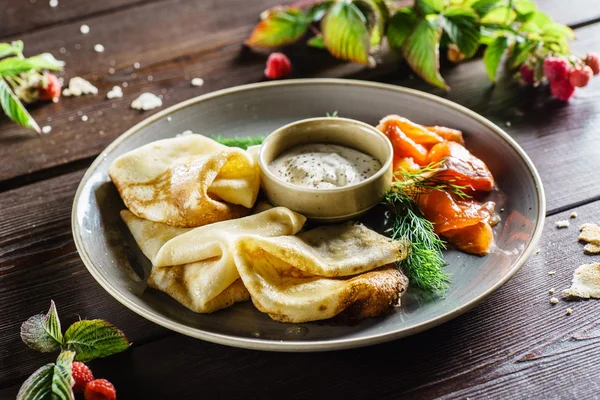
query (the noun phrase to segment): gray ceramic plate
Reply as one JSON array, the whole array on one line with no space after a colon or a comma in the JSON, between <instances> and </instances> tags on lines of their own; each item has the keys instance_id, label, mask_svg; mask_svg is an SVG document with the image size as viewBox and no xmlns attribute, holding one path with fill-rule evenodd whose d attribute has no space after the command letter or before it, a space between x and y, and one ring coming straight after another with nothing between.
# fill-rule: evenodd
<instances>
[{"instance_id":1,"label":"gray ceramic plate","mask_svg":"<svg viewBox=\"0 0 600 400\"><path fill-rule=\"evenodd\" d=\"M84 176L76 194L72 216L72 225L76 246L85 265L100 285L125 306L151 321L178 332L208 341L246 348L285 351L307 351L349 348L384 342L416 333L440 324L465 312L486 298L516 273L534 249L541 234L545 213L545 199L540 177L528 156L506 133L489 121L465 108L433 95L390 85L349 80L315 79L254 84L219 91L186 101L156 114L127 131L103 151ZM494 228L496 246L487 257L471 256L452 250L446 252L447 269L452 276L452 285L445 298L429 298L410 291L403 299L402 305L389 316L365 320L352 326L323 322L294 325L276 322L253 308L251 302L239 303L225 310L206 315L192 313L166 295L146 287L144 281L151 268L118 216L124 205L107 175L108 166L117 156L154 140L172 137L188 129L200 134L233 136L266 134L287 123L304 118L321 116L336 110L342 116L376 124L384 115L396 113L420 123L443 125L464 130L468 148L488 165L506 196L494 196L503 209L501 223Z\"/></svg>"}]
</instances>

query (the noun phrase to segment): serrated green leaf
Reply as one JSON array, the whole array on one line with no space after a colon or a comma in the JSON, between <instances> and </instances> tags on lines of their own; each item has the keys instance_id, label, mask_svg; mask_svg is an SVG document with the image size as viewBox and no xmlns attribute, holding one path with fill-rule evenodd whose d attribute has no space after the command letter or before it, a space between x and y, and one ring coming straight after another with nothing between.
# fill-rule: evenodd
<instances>
[{"instance_id":1,"label":"serrated green leaf","mask_svg":"<svg viewBox=\"0 0 600 400\"><path fill-rule=\"evenodd\" d=\"M509 60L509 65L511 68L515 68L521 65L533 51L537 47L538 43L529 41L527 42L515 44L513 47Z\"/></svg>"},{"instance_id":2,"label":"serrated green leaf","mask_svg":"<svg viewBox=\"0 0 600 400\"><path fill-rule=\"evenodd\" d=\"M364 64L368 64L369 59L370 37L366 17L356 5L346 0L342 0L333 5L323 18L322 23L322 32L324 43L331 54L338 58Z\"/></svg>"},{"instance_id":3,"label":"serrated green leaf","mask_svg":"<svg viewBox=\"0 0 600 400\"><path fill-rule=\"evenodd\" d=\"M315 4L308 10L307 15L307 20L315 22L320 21L323 17L328 9L333 5L334 1L326 1L324 2Z\"/></svg>"},{"instance_id":4,"label":"serrated green leaf","mask_svg":"<svg viewBox=\"0 0 600 400\"><path fill-rule=\"evenodd\" d=\"M502 7L497 7L488 12L481 20L482 24L510 25L516 18L517 15L515 11L507 6L500 6Z\"/></svg>"},{"instance_id":5,"label":"serrated green leaf","mask_svg":"<svg viewBox=\"0 0 600 400\"><path fill-rule=\"evenodd\" d=\"M529 0L514 0L512 5L514 10L520 15L524 15L529 14L536 11L537 10L537 6L533 1Z\"/></svg>"},{"instance_id":6,"label":"serrated green leaf","mask_svg":"<svg viewBox=\"0 0 600 400\"><path fill-rule=\"evenodd\" d=\"M43 53L26 59L33 67L34 69L39 70L60 70L65 66L65 62L56 59L52 54L48 53Z\"/></svg>"},{"instance_id":7,"label":"serrated green leaf","mask_svg":"<svg viewBox=\"0 0 600 400\"><path fill-rule=\"evenodd\" d=\"M378 46L380 43L385 33L386 26L390 17L388 8L383 0L355 0L353 4L355 4L367 18L367 27L370 33L371 46Z\"/></svg>"},{"instance_id":8,"label":"serrated green leaf","mask_svg":"<svg viewBox=\"0 0 600 400\"><path fill-rule=\"evenodd\" d=\"M398 50L401 50L404 42L409 35L413 30L417 24L418 18L412 7L406 7L398 10L391 18L388 25L386 37L391 48Z\"/></svg>"},{"instance_id":9,"label":"serrated green leaf","mask_svg":"<svg viewBox=\"0 0 600 400\"><path fill-rule=\"evenodd\" d=\"M496 81L496 75L498 67L504 53L508 47L509 41L507 37L501 36L495 39L490 45L488 45L484 53L483 58L487 73L493 83Z\"/></svg>"},{"instance_id":10,"label":"serrated green leaf","mask_svg":"<svg viewBox=\"0 0 600 400\"><path fill-rule=\"evenodd\" d=\"M0 105L8 117L15 122L21 125L35 130L39 133L42 133L39 127L20 101L14 94L7 83L0 77Z\"/></svg>"},{"instance_id":11,"label":"serrated green leaf","mask_svg":"<svg viewBox=\"0 0 600 400\"><path fill-rule=\"evenodd\" d=\"M254 29L249 39L245 42L248 46L259 47L277 47L293 43L302 37L308 28L310 21L300 9L294 8L274 8L268 12L267 17L259 22Z\"/></svg>"},{"instance_id":12,"label":"serrated green leaf","mask_svg":"<svg viewBox=\"0 0 600 400\"><path fill-rule=\"evenodd\" d=\"M307 41L307 45L311 47L313 47L321 49L326 49L325 43L324 43L322 35L318 35L314 36Z\"/></svg>"},{"instance_id":13,"label":"serrated green leaf","mask_svg":"<svg viewBox=\"0 0 600 400\"><path fill-rule=\"evenodd\" d=\"M480 0L470 3L472 9L481 17L485 16L488 13L495 8L505 4L505 1L493 0Z\"/></svg>"},{"instance_id":14,"label":"serrated green leaf","mask_svg":"<svg viewBox=\"0 0 600 400\"><path fill-rule=\"evenodd\" d=\"M424 15L440 13L444 7L444 0L416 0L415 7L418 11Z\"/></svg>"},{"instance_id":15,"label":"serrated green leaf","mask_svg":"<svg viewBox=\"0 0 600 400\"><path fill-rule=\"evenodd\" d=\"M56 363L50 363L43 366L34 372L22 385L16 397L17 400L43 400L47 399L58 400L74 400L74 394L72 390L73 379L72 376L72 364L75 353L67 350L59 355Z\"/></svg>"},{"instance_id":16,"label":"serrated green leaf","mask_svg":"<svg viewBox=\"0 0 600 400\"><path fill-rule=\"evenodd\" d=\"M130 346L124 333L110 323L97 319L95 320L84 320L76 322L69 327L64 336L64 346L68 349L76 352L75 360L85 362L97 358L101 358L124 351Z\"/></svg>"},{"instance_id":17,"label":"serrated green leaf","mask_svg":"<svg viewBox=\"0 0 600 400\"><path fill-rule=\"evenodd\" d=\"M552 23L545 25L541 32L545 35L558 37L562 38L566 37L571 39L575 39L575 35L572 29L569 27L560 23L552 22Z\"/></svg>"},{"instance_id":18,"label":"serrated green leaf","mask_svg":"<svg viewBox=\"0 0 600 400\"><path fill-rule=\"evenodd\" d=\"M478 49L481 36L477 14L469 8L452 6L444 11L444 29L451 40L455 43L466 58L472 57Z\"/></svg>"},{"instance_id":19,"label":"serrated green leaf","mask_svg":"<svg viewBox=\"0 0 600 400\"><path fill-rule=\"evenodd\" d=\"M20 335L24 343L32 349L42 352L50 352L59 350L63 340L60 323L54 302L52 300L48 314L39 314L31 317L21 325Z\"/></svg>"},{"instance_id":20,"label":"serrated green leaf","mask_svg":"<svg viewBox=\"0 0 600 400\"><path fill-rule=\"evenodd\" d=\"M23 59L16 57L11 57L0 60L0 76L14 76L34 69L33 64L27 59Z\"/></svg>"},{"instance_id":21,"label":"serrated green leaf","mask_svg":"<svg viewBox=\"0 0 600 400\"><path fill-rule=\"evenodd\" d=\"M439 72L439 43L442 31L437 17L431 19L425 18L420 21L405 41L402 48L403 52L403 56L414 72L427 82L431 84L444 89L449 89Z\"/></svg>"}]
</instances>

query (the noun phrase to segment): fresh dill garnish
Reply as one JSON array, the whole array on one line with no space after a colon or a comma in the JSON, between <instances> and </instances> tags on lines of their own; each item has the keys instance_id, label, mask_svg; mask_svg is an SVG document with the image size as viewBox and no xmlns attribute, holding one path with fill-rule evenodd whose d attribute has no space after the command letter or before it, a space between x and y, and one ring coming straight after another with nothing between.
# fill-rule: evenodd
<instances>
[{"instance_id":1,"label":"fresh dill garnish","mask_svg":"<svg viewBox=\"0 0 600 400\"><path fill-rule=\"evenodd\" d=\"M338 112L337 110L332 113L326 112L326 117L333 118L339 117L338 116Z\"/></svg>"},{"instance_id":2,"label":"fresh dill garnish","mask_svg":"<svg viewBox=\"0 0 600 400\"><path fill-rule=\"evenodd\" d=\"M444 242L434 231L433 223L427 220L418 206L418 196L437 190L447 191L462 199L471 197L463 191L466 187L454 184L451 180L439 178L439 174L443 171L442 162L430 164L422 168L416 173L405 171L396 174L396 179L384 200L391 210L392 216L392 223L388 231L393 239L407 238L410 243L410 250L406 259L402 260L399 264L413 286L431 292L441 292L448 288L450 278L444 270L445 263L442 251L446 248Z\"/></svg>"},{"instance_id":3,"label":"fresh dill garnish","mask_svg":"<svg viewBox=\"0 0 600 400\"><path fill-rule=\"evenodd\" d=\"M212 137L212 139L226 146L231 147L238 147L245 150L249 147L262 144L265 138L264 136L235 137L226 137L220 135Z\"/></svg>"}]
</instances>

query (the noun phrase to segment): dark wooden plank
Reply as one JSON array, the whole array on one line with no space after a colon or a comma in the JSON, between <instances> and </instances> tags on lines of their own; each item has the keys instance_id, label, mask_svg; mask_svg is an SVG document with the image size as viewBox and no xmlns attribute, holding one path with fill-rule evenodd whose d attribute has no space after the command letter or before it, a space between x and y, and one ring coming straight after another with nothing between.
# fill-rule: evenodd
<instances>
[{"instance_id":1,"label":"dark wooden plank","mask_svg":"<svg viewBox=\"0 0 600 400\"><path fill-rule=\"evenodd\" d=\"M56 24L77 20L81 21L81 24L87 23L86 18L101 13L107 13L119 9L134 7L153 0L106 0L102 1L88 0L59 0L57 7L50 7L49 0L5 0L0 10L0 39ZM80 34L78 29L71 34Z\"/></svg>"},{"instance_id":2,"label":"dark wooden plank","mask_svg":"<svg viewBox=\"0 0 600 400\"><path fill-rule=\"evenodd\" d=\"M28 36L34 50L67 48L71 55L65 57L69 64L68 75L83 75L91 79L100 89L100 96L63 99L60 103L47 105L33 110L37 120L54 128L51 134L43 136L32 135L7 123L0 124L0 156L4 161L0 166L0 181L96 155L114 138L153 112L140 113L128 108L130 102L144 90L164 95L165 107L215 89L262 80L264 56L241 51L240 44L250 30L260 10L274 4L273 0L254 2L232 16L228 14L232 2L200 3L183 0L176 4L151 3L137 8L95 18L97 36L80 40L79 36L64 33L77 27L76 23L37 32ZM567 106L549 100L547 93L518 88L509 81L500 82L493 90L486 76L480 59L444 71L453 90L447 95L435 90L417 79L406 79L406 69L384 66L377 70L364 71L357 66L337 62L324 53L301 46L290 53L295 67L295 76L338 76L382 80L434 92L473 109L500 124L510 121L512 126L506 128L524 147L539 167L545 182L551 210L567 207L598 195L598 188L591 185L575 185L574 175L588 182L600 166L598 138L593 129L599 122L600 79L596 79ZM600 23L576 30L580 40L573 44L576 51L600 47ZM128 82L124 98L110 101L103 97L114 84ZM206 83L202 88L191 87L189 79L195 76L203 77ZM98 54L91 49L96 41L106 46L106 53ZM560 156L567 159L558 169L553 160ZM83 123L79 114L87 115L90 119ZM119 40L113 40L115 29L119 32ZM116 72L109 75L112 60ZM141 62L141 67L138 71L131 65ZM74 50L77 43L81 44L81 50Z\"/></svg>"},{"instance_id":3,"label":"dark wooden plank","mask_svg":"<svg viewBox=\"0 0 600 400\"><path fill-rule=\"evenodd\" d=\"M168 336L107 359L91 362L95 375L110 379L124 398L196 398L200 392L206 398L270 398L284 395L288 398L372 398L385 399L408 398L486 398L509 399L539 398L541 393L545 399L596 398L600 385L595 378L600 372L597 360L600 355L600 326L598 322L596 301L550 303L549 288L559 290L568 287L574 267L600 258L584 255L577 238L577 227L581 223L600 220L600 201L576 209L579 215L570 228L560 230L555 227L555 220L568 218L570 210L550 217L545 228L540 249L514 278L472 311L444 325L409 338L367 348L329 353L295 354L258 352L224 347L177 335ZM40 361L18 362L31 372ZM17 331L7 331L10 342L18 342ZM14 387L0 394L8 396L18 390ZM571 316L564 315L567 307L574 308ZM10 350L24 345L15 344Z\"/></svg>"},{"instance_id":4,"label":"dark wooden plank","mask_svg":"<svg viewBox=\"0 0 600 400\"><path fill-rule=\"evenodd\" d=\"M55 299L64 327L73 322L79 317L106 319L123 329L128 335L129 339L135 343L165 334L165 330L154 324L141 318L121 305L99 286L83 266L73 243L70 225L70 211L76 187L84 172L80 171L0 194L0 309L0 387L32 371L36 365L48 362L54 355L38 354L19 342L19 325L30 316L46 310L51 299Z\"/></svg>"}]
</instances>

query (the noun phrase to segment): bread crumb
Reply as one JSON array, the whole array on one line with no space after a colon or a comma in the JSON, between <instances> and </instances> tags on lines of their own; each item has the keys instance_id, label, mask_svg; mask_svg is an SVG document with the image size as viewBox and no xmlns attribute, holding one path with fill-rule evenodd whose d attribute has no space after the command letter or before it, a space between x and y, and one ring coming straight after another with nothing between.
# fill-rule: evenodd
<instances>
[{"instance_id":1,"label":"bread crumb","mask_svg":"<svg viewBox=\"0 0 600 400\"><path fill-rule=\"evenodd\" d=\"M59 3L58 0L50 0L49 2L49 6L53 8L57 7Z\"/></svg>"},{"instance_id":2,"label":"bread crumb","mask_svg":"<svg viewBox=\"0 0 600 400\"><path fill-rule=\"evenodd\" d=\"M552 289L549 289L549 294L551 295L555 293L555 289L554 288L550 288Z\"/></svg>"},{"instance_id":3,"label":"bread crumb","mask_svg":"<svg viewBox=\"0 0 600 400\"><path fill-rule=\"evenodd\" d=\"M141 110L150 110L162 106L162 102L160 98L152 93L147 92L142 94L131 103L131 108Z\"/></svg>"},{"instance_id":4,"label":"bread crumb","mask_svg":"<svg viewBox=\"0 0 600 400\"><path fill-rule=\"evenodd\" d=\"M566 311L566 315L571 315L573 311L571 308L567 308Z\"/></svg>"},{"instance_id":5,"label":"bread crumb","mask_svg":"<svg viewBox=\"0 0 600 400\"><path fill-rule=\"evenodd\" d=\"M540 254L541 250L542 249L537 249L535 253L536 255L539 254Z\"/></svg>"},{"instance_id":6,"label":"bread crumb","mask_svg":"<svg viewBox=\"0 0 600 400\"><path fill-rule=\"evenodd\" d=\"M169 123L172 119L172 117L170 116L169 117L168 115L167 120Z\"/></svg>"},{"instance_id":7,"label":"bread crumb","mask_svg":"<svg viewBox=\"0 0 600 400\"><path fill-rule=\"evenodd\" d=\"M81 25L80 30L81 33L85 35L89 33L90 31L90 27L88 25L84 24L85 25Z\"/></svg>"},{"instance_id":8,"label":"bread crumb","mask_svg":"<svg viewBox=\"0 0 600 400\"><path fill-rule=\"evenodd\" d=\"M204 84L204 80L201 78L193 78L191 81L192 86L200 87L201 86Z\"/></svg>"},{"instance_id":9,"label":"bread crumb","mask_svg":"<svg viewBox=\"0 0 600 400\"><path fill-rule=\"evenodd\" d=\"M88 119L87 115L83 115L81 118L82 121L84 122L88 121Z\"/></svg>"},{"instance_id":10,"label":"bread crumb","mask_svg":"<svg viewBox=\"0 0 600 400\"><path fill-rule=\"evenodd\" d=\"M577 218L577 214L578 215L576 211L574 211L570 214L570 218L572 219Z\"/></svg>"},{"instance_id":11,"label":"bread crumb","mask_svg":"<svg viewBox=\"0 0 600 400\"><path fill-rule=\"evenodd\" d=\"M47 125L42 127L42 132L45 134L47 134L51 132L52 128L51 126Z\"/></svg>"},{"instance_id":12,"label":"bread crumb","mask_svg":"<svg viewBox=\"0 0 600 400\"><path fill-rule=\"evenodd\" d=\"M562 294L570 297L574 297L586 299L593 298L600 298L600 263L594 264L585 264L578 267L574 272L572 280L571 287L562 291Z\"/></svg>"},{"instance_id":13,"label":"bread crumb","mask_svg":"<svg viewBox=\"0 0 600 400\"><path fill-rule=\"evenodd\" d=\"M568 220L558 220L560 221L556 221L556 224L557 228L566 228L570 226L570 224Z\"/></svg>"},{"instance_id":14,"label":"bread crumb","mask_svg":"<svg viewBox=\"0 0 600 400\"><path fill-rule=\"evenodd\" d=\"M578 239L587 243L584 249L584 253L589 254L600 254L600 228L598 225L590 223L585 223L579 227L580 233Z\"/></svg>"},{"instance_id":15,"label":"bread crumb","mask_svg":"<svg viewBox=\"0 0 600 400\"><path fill-rule=\"evenodd\" d=\"M140 64L139 62L135 62L133 65L133 66L135 69L139 69L140 68Z\"/></svg>"},{"instance_id":16,"label":"bread crumb","mask_svg":"<svg viewBox=\"0 0 600 400\"><path fill-rule=\"evenodd\" d=\"M553 275L557 272L555 271L548 271L547 275L548 274L549 275Z\"/></svg>"},{"instance_id":17,"label":"bread crumb","mask_svg":"<svg viewBox=\"0 0 600 400\"><path fill-rule=\"evenodd\" d=\"M105 49L103 45L101 44L97 44L94 46L94 50L99 53L105 52L104 51Z\"/></svg>"},{"instance_id":18,"label":"bread crumb","mask_svg":"<svg viewBox=\"0 0 600 400\"><path fill-rule=\"evenodd\" d=\"M553 297L550 299L550 303L553 304L557 304L559 301L559 299L555 297Z\"/></svg>"}]
</instances>

